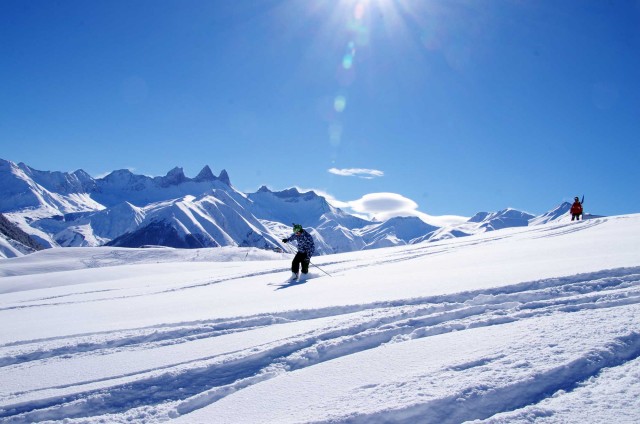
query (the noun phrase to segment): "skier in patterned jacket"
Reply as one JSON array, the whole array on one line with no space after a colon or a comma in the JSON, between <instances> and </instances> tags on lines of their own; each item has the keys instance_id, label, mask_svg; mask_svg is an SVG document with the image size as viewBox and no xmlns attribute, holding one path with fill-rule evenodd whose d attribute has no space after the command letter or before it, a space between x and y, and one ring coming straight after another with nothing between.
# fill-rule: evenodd
<instances>
[{"instance_id":1,"label":"skier in patterned jacket","mask_svg":"<svg viewBox=\"0 0 640 424\"><path fill-rule=\"evenodd\" d=\"M299 224L294 224L293 229L294 234L287 238L281 239L284 244L292 241L296 242L298 251L293 259L291 268L292 274L291 279L294 280L300 278L306 278L309 268L310 260L315 251L315 245L312 236ZM300 265L302 274L299 276Z\"/></svg>"}]
</instances>

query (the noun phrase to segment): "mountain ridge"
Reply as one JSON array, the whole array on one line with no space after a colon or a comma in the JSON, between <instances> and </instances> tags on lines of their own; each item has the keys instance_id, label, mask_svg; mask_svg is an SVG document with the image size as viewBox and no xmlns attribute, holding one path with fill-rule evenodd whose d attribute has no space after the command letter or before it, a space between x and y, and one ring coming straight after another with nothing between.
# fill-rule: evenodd
<instances>
[{"instance_id":1,"label":"mountain ridge","mask_svg":"<svg viewBox=\"0 0 640 424\"><path fill-rule=\"evenodd\" d=\"M428 224L416 217L396 217L381 222L362 219L333 206L323 197L312 191L301 192L296 187L274 192L264 184L255 193L242 193L233 187L227 171L223 169L216 178L208 164L193 178L187 177L181 167L175 166L163 176L153 177L135 174L127 169L115 170L101 178L93 178L81 169L72 172L40 171L23 164L0 159L0 211L18 228L44 247L98 246L103 245L130 247L153 245L184 248L228 246L248 246L274 250L285 250L280 238L290 235L291 223L301 224L310 231L316 240L317 254L325 254L434 241L517 226L533 225L565 218L568 210L565 203L539 217L511 208L495 212L480 212L462 224L443 227Z\"/></svg>"}]
</instances>

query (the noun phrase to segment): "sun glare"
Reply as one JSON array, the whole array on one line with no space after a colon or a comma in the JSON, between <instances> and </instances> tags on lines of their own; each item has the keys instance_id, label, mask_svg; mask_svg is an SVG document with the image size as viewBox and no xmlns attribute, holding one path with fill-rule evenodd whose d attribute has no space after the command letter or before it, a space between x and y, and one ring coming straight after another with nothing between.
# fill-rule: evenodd
<instances>
[{"instance_id":1,"label":"sun glare","mask_svg":"<svg viewBox=\"0 0 640 424\"><path fill-rule=\"evenodd\" d=\"M315 38L316 46L322 54L315 56L334 60L335 78L335 92L327 96L331 102L321 102L333 107L323 108L322 116L327 122L327 135L329 144L336 149L343 145L343 140L349 133L348 116L354 108L346 106L355 104L350 97L353 86L363 75L372 73L366 68L376 64L367 59L373 56L386 58L387 63L393 63L393 56L402 55L411 50L420 49L427 51L437 49L438 43L437 29L443 25L434 26L437 16L437 4L430 0L329 0L317 3L307 12L323 19Z\"/></svg>"}]
</instances>

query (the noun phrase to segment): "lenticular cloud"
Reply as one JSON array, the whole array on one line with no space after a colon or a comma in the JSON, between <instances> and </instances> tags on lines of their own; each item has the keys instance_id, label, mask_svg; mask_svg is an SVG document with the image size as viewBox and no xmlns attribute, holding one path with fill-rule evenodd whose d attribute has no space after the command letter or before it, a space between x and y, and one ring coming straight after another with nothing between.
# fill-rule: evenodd
<instances>
[{"instance_id":1,"label":"lenticular cloud","mask_svg":"<svg viewBox=\"0 0 640 424\"><path fill-rule=\"evenodd\" d=\"M384 217L396 216L404 213L412 215L418 207L417 203L410 199L396 193L386 193L374 193L368 194L357 200L349 202L349 205L355 212Z\"/></svg>"},{"instance_id":2,"label":"lenticular cloud","mask_svg":"<svg viewBox=\"0 0 640 424\"><path fill-rule=\"evenodd\" d=\"M373 169L355 168L350 168L342 169L332 168L327 171L330 173L341 176L353 176L362 178L367 179L371 179L375 177L382 177L385 173L382 171Z\"/></svg>"}]
</instances>

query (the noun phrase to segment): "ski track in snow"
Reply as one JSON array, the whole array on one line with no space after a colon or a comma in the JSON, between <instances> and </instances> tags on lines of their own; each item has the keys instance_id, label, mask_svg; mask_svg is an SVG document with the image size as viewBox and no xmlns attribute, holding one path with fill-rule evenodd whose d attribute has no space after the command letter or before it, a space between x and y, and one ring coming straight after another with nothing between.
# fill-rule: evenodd
<instances>
[{"instance_id":1,"label":"ski track in snow","mask_svg":"<svg viewBox=\"0 0 640 424\"><path fill-rule=\"evenodd\" d=\"M323 262L322 266L333 266L333 273L337 274L344 271L398 262L408 261L425 256L444 254L450 251L476 246L480 244L493 243L512 237L512 235L496 236L492 234L491 238L469 241L463 238L455 242L450 242L444 246L433 245L417 246L409 252L404 250L393 254L386 253L375 261L357 259ZM287 271L289 267L280 267L253 273L243 273L233 276L229 276L222 278L210 279L192 284L134 295L113 296L108 299L121 299L133 297L142 297L162 293L173 292L195 288L199 288L240 279L270 274L278 275ZM546 228L538 229L531 229L527 227L529 233L543 233L538 236L531 236L535 238L554 237L585 230L604 223L607 219L595 219L580 222L572 226L560 224ZM132 262L125 262L125 256L117 251L106 254L92 256L87 267L97 268L130 264ZM87 292L69 293L57 296L30 300L28 305L16 305L0 308L0 311L10 309L79 303L80 301L59 302L55 303L48 302L40 304L32 302L37 300L44 301L74 296L82 294L101 292L118 292L117 288L93 292ZM140 254L136 256L136 260L148 259L150 255ZM82 301L86 302L98 302L106 300L105 298Z\"/></svg>"},{"instance_id":2,"label":"ski track in snow","mask_svg":"<svg viewBox=\"0 0 640 424\"><path fill-rule=\"evenodd\" d=\"M208 406L232 393L287 372L300 369L383 345L473 328L497 325L557 313L571 313L590 309L613 308L640 303L640 266L522 283L503 287L429 297L307 310L295 310L224 319L217 319L28 341L0 346L0 368L75 357L107 355L114 352L143 350L183 343L307 320L332 319L308 333L298 334L244 349L149 369L137 373L115 376L104 381L86 381L71 387L60 386L41 389L50 393L38 398L38 390L12 394L0 400L0 422L5 423L82 418L121 413L136 408L156 408L164 410L164 420ZM640 356L640 334L632 332L616 340L604 349L585 352L583 356L559 369L555 368L533 377L547 383L535 386L519 380L483 396L470 396L466 408L455 408L455 399L440 399L404 409L346 418L341 422L365 423L376 422L415 422L416 416L424 423L452 423L485 418L493 414L514 410L539 401L557 390L568 389L597 374L604 368L621 365ZM443 249L431 246L415 250L414 255L439 254ZM183 290L240 277L230 277L170 290ZM357 263L338 263L346 269L372 265ZM475 362L461 365L452 372L483 365ZM14 400L25 396L35 400L21 402ZM51 395L51 390L61 390L65 394ZM406 260L399 258L378 259L382 261ZM554 236L545 229L540 236ZM279 268L259 274L282 272ZM87 388L99 382L100 388ZM40 304L23 305L34 308ZM596 220L586 225L598 225Z\"/></svg>"}]
</instances>

